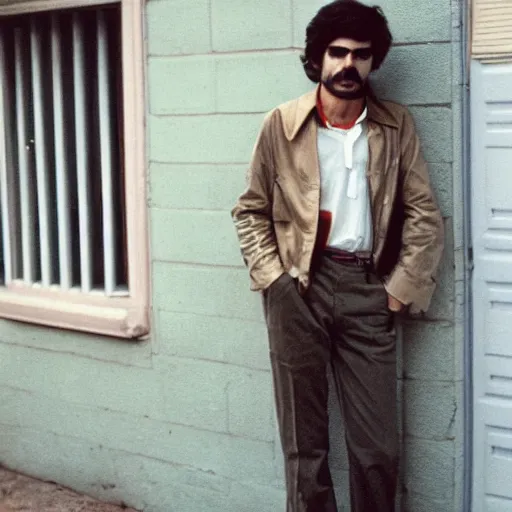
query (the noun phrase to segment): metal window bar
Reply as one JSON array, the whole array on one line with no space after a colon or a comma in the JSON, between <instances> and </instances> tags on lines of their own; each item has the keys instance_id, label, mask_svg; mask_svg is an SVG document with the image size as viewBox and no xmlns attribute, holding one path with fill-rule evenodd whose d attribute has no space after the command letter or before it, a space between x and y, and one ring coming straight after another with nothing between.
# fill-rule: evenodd
<instances>
[{"instance_id":1,"label":"metal window bar","mask_svg":"<svg viewBox=\"0 0 512 512\"><path fill-rule=\"evenodd\" d=\"M87 121L87 112L85 80L85 63L84 30L79 13L73 13L73 59L75 118L76 156L76 162L78 190L80 253L81 288L82 292L90 292L92 288L91 230L90 216L92 212L88 176L89 160L89 151Z\"/></svg>"},{"instance_id":2,"label":"metal window bar","mask_svg":"<svg viewBox=\"0 0 512 512\"><path fill-rule=\"evenodd\" d=\"M58 230L59 270L61 287L68 289L72 286L72 264L71 259L72 245L70 227L71 222L70 215L69 186L70 177L65 130L63 83L63 71L62 67L63 61L60 25L58 16L54 14L51 20L52 77L53 87L54 127L56 179L57 195Z\"/></svg>"},{"instance_id":3,"label":"metal window bar","mask_svg":"<svg viewBox=\"0 0 512 512\"><path fill-rule=\"evenodd\" d=\"M5 38L0 33L0 117L2 121L0 125L0 210L2 238L3 282L8 284L17 277L18 270L17 266L18 260L18 231L16 222L17 206L15 174L14 175L13 148L14 144L12 130L11 108L12 102L11 85L8 74L8 70Z\"/></svg>"},{"instance_id":4,"label":"metal window bar","mask_svg":"<svg viewBox=\"0 0 512 512\"><path fill-rule=\"evenodd\" d=\"M105 292L109 295L113 295L116 285L115 263L116 259L116 247L114 238L115 228L115 217L113 200L112 171L113 160L112 155L112 132L111 121L112 115L109 94L111 87L109 80L109 54L107 28L103 11L97 11L97 35L98 95L99 111L100 155L102 194L104 265L104 274Z\"/></svg>"},{"instance_id":5,"label":"metal window bar","mask_svg":"<svg viewBox=\"0 0 512 512\"><path fill-rule=\"evenodd\" d=\"M35 180L33 165L33 148L29 135L29 121L28 117L29 107L29 97L31 93L28 60L29 56L26 51L27 35L21 27L16 27L14 31L14 51L15 87L17 122L18 167L20 187L21 226L22 260L22 272L23 280L27 283L33 283L36 279L36 236L35 215L36 207L35 202L36 198L33 192L33 184Z\"/></svg>"},{"instance_id":6,"label":"metal window bar","mask_svg":"<svg viewBox=\"0 0 512 512\"><path fill-rule=\"evenodd\" d=\"M51 207L50 203L51 199L49 174L50 174L48 147L46 143L46 134L49 127L45 117L45 103L43 75L45 71L43 64L43 48L42 27L37 22L37 18L33 18L30 27L30 36L32 67L32 86L33 96L35 152L37 184L37 202L40 239L41 276L42 286L49 287L54 281L52 260L55 256L51 246L52 230Z\"/></svg>"},{"instance_id":7,"label":"metal window bar","mask_svg":"<svg viewBox=\"0 0 512 512\"><path fill-rule=\"evenodd\" d=\"M119 84L121 69L115 56L119 51L118 31L120 10L102 7L92 11L88 9L18 16L12 23L7 17L0 21L0 228L0 283L4 273L6 283L21 277L25 283L69 289L77 285L82 293L102 292L109 296L129 294L125 272L126 259L125 222L120 186L124 183L121 153L123 142ZM8 120L11 110L15 119L12 124Z\"/></svg>"}]
</instances>

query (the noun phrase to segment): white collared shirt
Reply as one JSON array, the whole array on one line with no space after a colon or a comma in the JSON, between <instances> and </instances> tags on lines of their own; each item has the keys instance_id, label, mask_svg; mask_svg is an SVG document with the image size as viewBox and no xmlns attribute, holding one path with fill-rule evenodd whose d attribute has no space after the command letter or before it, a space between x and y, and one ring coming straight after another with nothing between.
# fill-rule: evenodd
<instances>
[{"instance_id":1,"label":"white collared shirt","mask_svg":"<svg viewBox=\"0 0 512 512\"><path fill-rule=\"evenodd\" d=\"M366 171L369 155L366 117L367 109L365 108L353 127L347 130L334 127L327 123L327 127L318 127L318 150L321 179L320 208L322 217L331 217L331 223L327 240L327 246L351 252L360 251L371 251L373 242L371 209Z\"/></svg>"}]
</instances>

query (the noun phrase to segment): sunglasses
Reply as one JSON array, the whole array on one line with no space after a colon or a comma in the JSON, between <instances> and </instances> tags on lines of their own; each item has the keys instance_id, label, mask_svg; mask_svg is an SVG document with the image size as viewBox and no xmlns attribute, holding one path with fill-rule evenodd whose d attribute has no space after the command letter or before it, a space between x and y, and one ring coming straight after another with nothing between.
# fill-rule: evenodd
<instances>
[{"instance_id":1,"label":"sunglasses","mask_svg":"<svg viewBox=\"0 0 512 512\"><path fill-rule=\"evenodd\" d=\"M344 58L351 54L355 60L361 60L366 61L372 57L373 53L371 48L359 48L352 50L348 48L341 46L329 46L327 49L329 56L335 58Z\"/></svg>"}]
</instances>

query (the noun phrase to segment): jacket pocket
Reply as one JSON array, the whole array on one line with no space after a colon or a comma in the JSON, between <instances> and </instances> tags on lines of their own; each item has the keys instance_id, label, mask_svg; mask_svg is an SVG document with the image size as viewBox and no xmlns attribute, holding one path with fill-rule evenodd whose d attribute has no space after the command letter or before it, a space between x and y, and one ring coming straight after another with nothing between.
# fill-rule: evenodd
<instances>
[{"instance_id":1,"label":"jacket pocket","mask_svg":"<svg viewBox=\"0 0 512 512\"><path fill-rule=\"evenodd\" d=\"M273 186L272 221L278 250L281 261L286 271L289 271L293 264L294 255L296 254L296 244L294 241L295 222L290 210L289 204L286 196L277 179Z\"/></svg>"},{"instance_id":2,"label":"jacket pocket","mask_svg":"<svg viewBox=\"0 0 512 512\"><path fill-rule=\"evenodd\" d=\"M292 218L291 214L285 200L285 196L277 177L277 179L274 181L273 190L272 216L274 222L291 222Z\"/></svg>"}]
</instances>

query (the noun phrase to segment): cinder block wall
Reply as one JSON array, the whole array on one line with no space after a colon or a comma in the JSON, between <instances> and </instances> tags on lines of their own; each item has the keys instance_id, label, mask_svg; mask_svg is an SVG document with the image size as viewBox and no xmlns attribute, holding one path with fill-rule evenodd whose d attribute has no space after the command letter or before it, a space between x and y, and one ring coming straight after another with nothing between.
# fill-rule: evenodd
<instances>
[{"instance_id":1,"label":"cinder block wall","mask_svg":"<svg viewBox=\"0 0 512 512\"><path fill-rule=\"evenodd\" d=\"M150 341L130 343L2 321L0 325L0 463L33 475L57 481L102 499L122 501L148 512L272 512L283 510L282 460L276 434L265 330L259 296L248 291L248 274L242 264L229 212L245 181L245 171L264 112L310 88L298 61L306 24L323 1L231 0L147 0L148 65L147 70L148 105L149 208L151 224L154 324ZM425 319L403 325L404 359L400 376L404 397L404 502L409 512L460 511L461 488L461 305L457 301L460 278L461 205L452 199L460 195L459 122L459 0L383 0L397 43L378 79L378 93L410 105L418 126L446 222L447 248L433 308ZM337 413L333 409L333 470L341 500L346 493L347 474Z\"/></svg>"}]
</instances>

